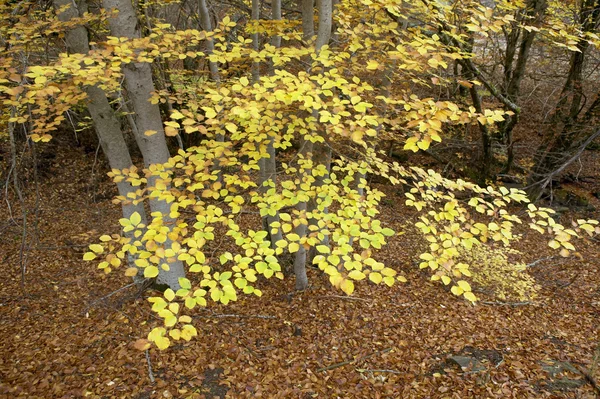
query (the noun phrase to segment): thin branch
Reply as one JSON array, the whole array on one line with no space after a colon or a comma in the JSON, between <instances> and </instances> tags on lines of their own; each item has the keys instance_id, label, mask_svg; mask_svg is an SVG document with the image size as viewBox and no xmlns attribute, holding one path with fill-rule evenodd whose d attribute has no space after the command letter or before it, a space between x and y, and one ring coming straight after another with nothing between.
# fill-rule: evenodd
<instances>
[{"instance_id":1,"label":"thin branch","mask_svg":"<svg viewBox=\"0 0 600 399\"><path fill-rule=\"evenodd\" d=\"M532 305L533 303L532 301L518 302L505 302L485 301L484 301L479 302L486 305L497 306L509 306L513 307L522 306Z\"/></svg>"},{"instance_id":2,"label":"thin branch","mask_svg":"<svg viewBox=\"0 0 600 399\"><path fill-rule=\"evenodd\" d=\"M148 349L146 349L145 352L145 356L147 361L149 378L152 384L156 383L155 382L155 380L152 369L151 360L150 358Z\"/></svg>"},{"instance_id":3,"label":"thin branch","mask_svg":"<svg viewBox=\"0 0 600 399\"><path fill-rule=\"evenodd\" d=\"M350 364L365 360L374 356L385 353L390 352L393 348L390 347L385 349L360 357L331 365L323 368L318 369L317 372L319 372L331 370Z\"/></svg>"},{"instance_id":4,"label":"thin branch","mask_svg":"<svg viewBox=\"0 0 600 399\"><path fill-rule=\"evenodd\" d=\"M545 261L545 260L549 260L557 258L556 256L549 256L547 257L541 258L526 265L527 268L533 267L539 263Z\"/></svg>"},{"instance_id":5,"label":"thin branch","mask_svg":"<svg viewBox=\"0 0 600 399\"><path fill-rule=\"evenodd\" d=\"M372 302L372 301L367 299L356 297L349 296L335 295L324 295L326 296L321 296L321 298L332 298L344 300L359 301L367 302L368 303Z\"/></svg>"},{"instance_id":6,"label":"thin branch","mask_svg":"<svg viewBox=\"0 0 600 399\"><path fill-rule=\"evenodd\" d=\"M276 316L264 315L250 315L230 314L213 314L209 315L197 315L193 317L198 318L248 318L269 319L277 319L277 317Z\"/></svg>"},{"instance_id":7,"label":"thin branch","mask_svg":"<svg viewBox=\"0 0 600 399\"><path fill-rule=\"evenodd\" d=\"M540 180L524 188L524 189L528 189L537 186L539 186L540 193L545 189L548 184L552 181L553 177L560 173L568 166L574 161L578 159L590 143L600 136L600 129L593 134L588 137L580 146L573 156L566 161L559 167L553 171L547 174Z\"/></svg>"},{"instance_id":8,"label":"thin branch","mask_svg":"<svg viewBox=\"0 0 600 399\"><path fill-rule=\"evenodd\" d=\"M109 298L121 291L126 289L132 286L137 285L135 282L133 282L114 291L104 296L93 301L87 306L86 310L90 308L97 303L101 301Z\"/></svg>"},{"instance_id":9,"label":"thin branch","mask_svg":"<svg viewBox=\"0 0 600 399\"><path fill-rule=\"evenodd\" d=\"M360 373L367 373L365 372L374 373L383 373L400 374L404 374L401 372L396 370L382 369L355 369Z\"/></svg>"}]
</instances>

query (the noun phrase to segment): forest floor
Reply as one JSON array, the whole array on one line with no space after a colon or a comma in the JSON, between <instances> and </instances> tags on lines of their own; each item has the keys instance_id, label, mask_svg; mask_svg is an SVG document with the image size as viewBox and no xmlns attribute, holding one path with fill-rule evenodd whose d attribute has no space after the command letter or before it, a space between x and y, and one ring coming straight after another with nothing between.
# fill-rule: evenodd
<instances>
[{"instance_id":1,"label":"forest floor","mask_svg":"<svg viewBox=\"0 0 600 399\"><path fill-rule=\"evenodd\" d=\"M600 392L591 381L600 379L593 357L600 339L600 249L596 241L579 242L582 258L542 260L529 269L541 287L540 295L532 302L506 304L492 298L474 305L454 296L415 267L414 259L422 245L408 227L415 215L407 211L397 189L381 187L388 195L381 208L385 225L407 233L380 252L376 257L403 273L409 281L391 288L359 283L353 297L345 297L314 271L309 271L311 289L295 294L292 279L262 282L263 298L245 297L225 307L212 305L194 315L199 337L162 351L151 349L147 355L132 345L159 322L150 311L146 292L140 295L119 272L106 275L81 258L84 250L102 234L118 231L119 208L111 204L112 184L99 175L94 155L56 145L57 157L47 160L40 173L37 226L33 226L34 215L30 213L24 287L20 268L21 216L18 201L3 202L0 209L0 266L4 276L0 289L0 398L394 398L596 398ZM518 244L527 263L550 255L545 238L532 231ZM34 209L36 198L30 182L28 209ZM562 216L565 223L573 216L567 213ZM95 179L90 178L95 167Z\"/></svg>"}]
</instances>

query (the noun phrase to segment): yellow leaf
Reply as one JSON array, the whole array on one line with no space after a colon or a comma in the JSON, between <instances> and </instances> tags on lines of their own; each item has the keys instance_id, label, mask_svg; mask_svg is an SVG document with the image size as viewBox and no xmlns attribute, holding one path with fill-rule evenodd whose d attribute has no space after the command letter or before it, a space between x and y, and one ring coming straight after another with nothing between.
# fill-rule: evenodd
<instances>
[{"instance_id":1,"label":"yellow leaf","mask_svg":"<svg viewBox=\"0 0 600 399\"><path fill-rule=\"evenodd\" d=\"M354 291L354 284L351 280L346 279L342 281L340 285L341 290L348 295L351 295Z\"/></svg>"},{"instance_id":2,"label":"yellow leaf","mask_svg":"<svg viewBox=\"0 0 600 399\"><path fill-rule=\"evenodd\" d=\"M476 302L477 300L476 296L473 293L469 291L470 292L466 292L463 294L464 298L472 302Z\"/></svg>"},{"instance_id":3,"label":"yellow leaf","mask_svg":"<svg viewBox=\"0 0 600 399\"><path fill-rule=\"evenodd\" d=\"M95 259L97 255L95 253L91 252L84 253L83 260L88 261Z\"/></svg>"},{"instance_id":4,"label":"yellow leaf","mask_svg":"<svg viewBox=\"0 0 600 399\"><path fill-rule=\"evenodd\" d=\"M290 253L294 253L298 251L300 247L298 243L294 242L289 244L288 249Z\"/></svg>"},{"instance_id":5,"label":"yellow leaf","mask_svg":"<svg viewBox=\"0 0 600 399\"><path fill-rule=\"evenodd\" d=\"M163 350L168 348L170 345L170 340L166 337L157 337L154 341L159 350Z\"/></svg>"},{"instance_id":6,"label":"yellow leaf","mask_svg":"<svg viewBox=\"0 0 600 399\"><path fill-rule=\"evenodd\" d=\"M171 137L179 135L178 134L178 129L171 126L166 126L164 130L166 135Z\"/></svg>"},{"instance_id":7,"label":"yellow leaf","mask_svg":"<svg viewBox=\"0 0 600 399\"><path fill-rule=\"evenodd\" d=\"M153 278L159 275L159 269L155 266L149 266L144 269L144 277L149 278Z\"/></svg>"},{"instance_id":8,"label":"yellow leaf","mask_svg":"<svg viewBox=\"0 0 600 399\"><path fill-rule=\"evenodd\" d=\"M366 68L369 70L374 70L378 69L379 65L379 63L377 61L373 60L369 60Z\"/></svg>"},{"instance_id":9,"label":"yellow leaf","mask_svg":"<svg viewBox=\"0 0 600 399\"><path fill-rule=\"evenodd\" d=\"M451 289L451 291L454 295L459 296L463 294L464 292L464 290L458 286L453 286Z\"/></svg>"},{"instance_id":10,"label":"yellow leaf","mask_svg":"<svg viewBox=\"0 0 600 399\"><path fill-rule=\"evenodd\" d=\"M225 127L229 132L233 133L237 132L237 126L235 124L231 123L227 123L226 122Z\"/></svg>"},{"instance_id":11,"label":"yellow leaf","mask_svg":"<svg viewBox=\"0 0 600 399\"><path fill-rule=\"evenodd\" d=\"M354 280L362 280L366 278L366 275L360 271L358 270L352 270L348 275L348 277Z\"/></svg>"},{"instance_id":12,"label":"yellow leaf","mask_svg":"<svg viewBox=\"0 0 600 399\"><path fill-rule=\"evenodd\" d=\"M175 340L179 340L181 337L181 331L178 329L171 329L173 330L169 331L169 335Z\"/></svg>"},{"instance_id":13,"label":"yellow leaf","mask_svg":"<svg viewBox=\"0 0 600 399\"><path fill-rule=\"evenodd\" d=\"M157 133L157 131L155 130L146 130L144 133L144 135L149 136L151 136Z\"/></svg>"},{"instance_id":14,"label":"yellow leaf","mask_svg":"<svg viewBox=\"0 0 600 399\"><path fill-rule=\"evenodd\" d=\"M173 301L174 297L175 299L175 294L173 290L169 288L170 289L165 290L164 295L165 298L169 301Z\"/></svg>"},{"instance_id":15,"label":"yellow leaf","mask_svg":"<svg viewBox=\"0 0 600 399\"><path fill-rule=\"evenodd\" d=\"M371 272L369 275L369 280L376 284L380 284L382 280L382 276L380 273L376 272Z\"/></svg>"},{"instance_id":16,"label":"yellow leaf","mask_svg":"<svg viewBox=\"0 0 600 399\"><path fill-rule=\"evenodd\" d=\"M139 213L138 212L134 212L129 219L132 225L137 226L141 221L141 217Z\"/></svg>"},{"instance_id":17,"label":"yellow leaf","mask_svg":"<svg viewBox=\"0 0 600 399\"><path fill-rule=\"evenodd\" d=\"M182 119L186 117L178 111L176 110L171 114L171 118L174 119Z\"/></svg>"},{"instance_id":18,"label":"yellow leaf","mask_svg":"<svg viewBox=\"0 0 600 399\"><path fill-rule=\"evenodd\" d=\"M446 285L450 284L451 280L451 278L445 275L441 277L442 283L443 281L444 285Z\"/></svg>"},{"instance_id":19,"label":"yellow leaf","mask_svg":"<svg viewBox=\"0 0 600 399\"><path fill-rule=\"evenodd\" d=\"M467 292L471 291L471 287L470 287L469 283L463 280L461 280L457 282L458 286L464 291Z\"/></svg>"},{"instance_id":20,"label":"yellow leaf","mask_svg":"<svg viewBox=\"0 0 600 399\"><path fill-rule=\"evenodd\" d=\"M103 253L104 249L101 245L97 244L93 244L89 246L90 249L97 254Z\"/></svg>"},{"instance_id":21,"label":"yellow leaf","mask_svg":"<svg viewBox=\"0 0 600 399\"><path fill-rule=\"evenodd\" d=\"M127 268L125 272L125 276L130 277L136 276L138 272L139 269L135 267L130 267L132 268Z\"/></svg>"}]
</instances>

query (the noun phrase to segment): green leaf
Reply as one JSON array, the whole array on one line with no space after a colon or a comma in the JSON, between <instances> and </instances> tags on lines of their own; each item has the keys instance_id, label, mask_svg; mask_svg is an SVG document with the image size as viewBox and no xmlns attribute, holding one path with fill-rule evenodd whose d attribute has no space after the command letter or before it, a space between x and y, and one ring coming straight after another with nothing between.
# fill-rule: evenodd
<instances>
[{"instance_id":1,"label":"green leaf","mask_svg":"<svg viewBox=\"0 0 600 399\"><path fill-rule=\"evenodd\" d=\"M389 228L384 228L381 232L384 236L388 236L389 237L394 235L395 234L394 230L393 230Z\"/></svg>"}]
</instances>

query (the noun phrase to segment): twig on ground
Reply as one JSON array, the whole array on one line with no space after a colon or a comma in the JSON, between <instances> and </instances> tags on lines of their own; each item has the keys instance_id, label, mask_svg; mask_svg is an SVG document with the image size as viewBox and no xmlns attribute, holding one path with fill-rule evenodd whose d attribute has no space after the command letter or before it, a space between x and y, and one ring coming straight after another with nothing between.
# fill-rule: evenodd
<instances>
[{"instance_id":1,"label":"twig on ground","mask_svg":"<svg viewBox=\"0 0 600 399\"><path fill-rule=\"evenodd\" d=\"M385 373L398 374L402 374L401 372L396 370L380 369L355 369L360 373L364 373L368 372L373 373Z\"/></svg>"},{"instance_id":2,"label":"twig on ground","mask_svg":"<svg viewBox=\"0 0 600 399\"><path fill-rule=\"evenodd\" d=\"M367 299L356 297L349 296L335 295L323 295L325 296L320 296L320 298L333 298L345 300L350 300L368 302L372 302L372 301Z\"/></svg>"},{"instance_id":3,"label":"twig on ground","mask_svg":"<svg viewBox=\"0 0 600 399\"><path fill-rule=\"evenodd\" d=\"M146 349L145 352L145 356L147 361L149 378L152 384L156 383L155 382L155 379L153 373L151 364L151 360L150 358L148 349Z\"/></svg>"},{"instance_id":4,"label":"twig on ground","mask_svg":"<svg viewBox=\"0 0 600 399\"><path fill-rule=\"evenodd\" d=\"M532 267L533 267L539 263L544 261L547 260L555 259L557 257L555 256L550 256L542 258L541 258L526 265L527 268Z\"/></svg>"},{"instance_id":5,"label":"twig on ground","mask_svg":"<svg viewBox=\"0 0 600 399\"><path fill-rule=\"evenodd\" d=\"M116 294L121 291L126 289L132 286L136 285L135 281L114 291L104 296L93 301L87 306L86 311L88 310L97 303L106 299Z\"/></svg>"},{"instance_id":6,"label":"twig on ground","mask_svg":"<svg viewBox=\"0 0 600 399\"><path fill-rule=\"evenodd\" d=\"M251 315L229 314L214 314L214 313L210 315L196 315L193 317L198 318L249 318L270 319L277 319L277 317L276 316L264 315Z\"/></svg>"},{"instance_id":7,"label":"twig on ground","mask_svg":"<svg viewBox=\"0 0 600 399\"><path fill-rule=\"evenodd\" d=\"M573 284L577 278L582 273L580 272L579 272L566 283L558 285L557 288L565 288Z\"/></svg>"},{"instance_id":8,"label":"twig on ground","mask_svg":"<svg viewBox=\"0 0 600 399\"><path fill-rule=\"evenodd\" d=\"M334 364L331 365L323 368L318 369L317 372L319 372L331 370L350 364L365 360L374 356L385 353L390 352L393 348L390 347L364 356L349 360Z\"/></svg>"},{"instance_id":9,"label":"twig on ground","mask_svg":"<svg viewBox=\"0 0 600 399\"><path fill-rule=\"evenodd\" d=\"M524 306L533 304L533 302L532 301L518 302L508 302L488 301L481 301L482 304L496 306L514 306L512 307L520 306Z\"/></svg>"}]
</instances>

